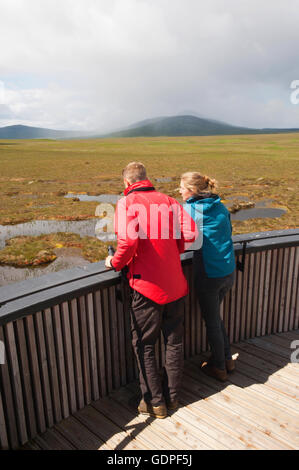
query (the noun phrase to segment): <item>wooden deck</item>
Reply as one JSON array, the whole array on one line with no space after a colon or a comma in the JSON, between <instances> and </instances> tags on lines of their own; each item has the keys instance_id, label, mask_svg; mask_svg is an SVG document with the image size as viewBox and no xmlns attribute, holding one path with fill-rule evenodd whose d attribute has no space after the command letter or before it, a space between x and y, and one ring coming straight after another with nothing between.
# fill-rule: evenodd
<instances>
[{"instance_id":1,"label":"wooden deck","mask_svg":"<svg viewBox=\"0 0 299 470\"><path fill-rule=\"evenodd\" d=\"M96 401L55 426L25 445L22 449L56 449L149 450L252 449L261 449L290 450L299 449L299 364L290 362L290 356L293 351L290 347L291 342L299 339L299 330L293 332L279 334L243 341L233 346L233 353L238 355L237 370L229 376L229 382L222 384L200 372L198 365L204 356L198 356L186 362L181 397L181 407L164 421L137 415L138 388L136 383L122 388L105 398Z\"/></svg>"}]
</instances>

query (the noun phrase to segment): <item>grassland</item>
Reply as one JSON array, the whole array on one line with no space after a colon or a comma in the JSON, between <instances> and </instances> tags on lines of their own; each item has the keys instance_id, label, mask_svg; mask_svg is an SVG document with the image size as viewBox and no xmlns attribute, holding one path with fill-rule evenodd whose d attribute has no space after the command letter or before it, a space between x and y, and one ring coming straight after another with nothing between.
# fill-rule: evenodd
<instances>
[{"instance_id":1,"label":"grassland","mask_svg":"<svg viewBox=\"0 0 299 470\"><path fill-rule=\"evenodd\" d=\"M217 179L219 183L219 193L223 199L233 196L246 196L255 202L265 199L272 199L275 206L287 209L286 215L275 219L253 219L242 222L233 221L233 234L298 227L299 204L297 194L299 166L299 134L240 136L157 138L132 138L58 141L41 140L11 141L0 141L0 191L1 195L0 210L0 225L13 224L39 219L54 219L77 220L94 217L97 202L84 202L76 201L63 197L68 192L78 193L99 194L109 193L118 194L122 192L121 170L131 160L141 161L147 166L149 178L153 180L156 188L174 196L182 173L186 171L199 171ZM156 183L155 178L169 176L174 180L169 183Z\"/></svg>"}]
</instances>

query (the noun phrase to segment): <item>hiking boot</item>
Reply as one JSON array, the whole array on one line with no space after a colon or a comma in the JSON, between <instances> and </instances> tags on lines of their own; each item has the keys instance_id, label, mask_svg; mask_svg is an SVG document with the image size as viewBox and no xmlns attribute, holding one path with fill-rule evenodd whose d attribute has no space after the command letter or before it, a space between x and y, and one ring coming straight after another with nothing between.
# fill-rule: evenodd
<instances>
[{"instance_id":1,"label":"hiking boot","mask_svg":"<svg viewBox=\"0 0 299 470\"><path fill-rule=\"evenodd\" d=\"M165 404L164 404L157 406L152 406L151 404L147 403L142 399L139 404L138 408L138 412L141 414L151 416L159 419L163 419L167 417L167 409Z\"/></svg>"},{"instance_id":2,"label":"hiking boot","mask_svg":"<svg viewBox=\"0 0 299 470\"><path fill-rule=\"evenodd\" d=\"M227 371L225 370L220 369L212 365L205 361L205 362L202 363L200 367L202 372L203 372L207 375L216 379L219 381L223 382L227 381Z\"/></svg>"},{"instance_id":3,"label":"hiking boot","mask_svg":"<svg viewBox=\"0 0 299 470\"><path fill-rule=\"evenodd\" d=\"M231 359L225 361L226 365L226 369L228 373L232 373L235 369L235 360Z\"/></svg>"},{"instance_id":4,"label":"hiking boot","mask_svg":"<svg viewBox=\"0 0 299 470\"><path fill-rule=\"evenodd\" d=\"M167 407L168 411L174 411L178 409L179 407L179 401L176 399L172 400L171 400L167 402Z\"/></svg>"}]
</instances>

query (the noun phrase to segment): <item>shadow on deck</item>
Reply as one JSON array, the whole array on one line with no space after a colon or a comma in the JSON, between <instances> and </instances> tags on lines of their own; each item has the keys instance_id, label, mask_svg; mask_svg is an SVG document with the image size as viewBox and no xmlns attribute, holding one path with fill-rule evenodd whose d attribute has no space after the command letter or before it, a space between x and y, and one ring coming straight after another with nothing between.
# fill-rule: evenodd
<instances>
[{"instance_id":1,"label":"shadow on deck","mask_svg":"<svg viewBox=\"0 0 299 470\"><path fill-rule=\"evenodd\" d=\"M298 376L299 364L291 361L291 343L299 338L299 330L291 332L246 340L232 346L233 353L238 354L237 369L229 378L227 383L222 384L199 371L199 362L207 355L202 355L186 361L180 401L181 407L164 420L158 420L137 414L138 388L136 383L128 385L93 403L45 432L26 444L22 449L62 449L139 450L246 449L261 449L290 450L299 449L299 383Z\"/></svg>"}]
</instances>

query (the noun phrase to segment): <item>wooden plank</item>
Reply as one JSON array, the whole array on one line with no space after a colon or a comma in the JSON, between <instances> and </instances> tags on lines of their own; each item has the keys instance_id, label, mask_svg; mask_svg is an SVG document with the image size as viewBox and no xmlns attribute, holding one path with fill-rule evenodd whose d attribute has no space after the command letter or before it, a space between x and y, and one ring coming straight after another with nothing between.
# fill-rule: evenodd
<instances>
[{"instance_id":1,"label":"wooden plank","mask_svg":"<svg viewBox=\"0 0 299 470\"><path fill-rule=\"evenodd\" d=\"M92 395L92 399L95 400L99 399L100 395L99 388L99 383L97 363L96 336L95 338L95 325L93 297L91 293L86 295L86 300L87 316L88 334L89 342L91 377Z\"/></svg>"},{"instance_id":2,"label":"wooden plank","mask_svg":"<svg viewBox=\"0 0 299 470\"><path fill-rule=\"evenodd\" d=\"M231 343L234 341L235 329L236 306L236 279L234 283L230 292L230 315L228 325L228 334L229 342Z\"/></svg>"},{"instance_id":3,"label":"wooden plank","mask_svg":"<svg viewBox=\"0 0 299 470\"><path fill-rule=\"evenodd\" d=\"M35 437L34 444L38 446L43 450L76 450L75 446L73 445L66 439L54 428L48 430L45 434Z\"/></svg>"},{"instance_id":4,"label":"wooden plank","mask_svg":"<svg viewBox=\"0 0 299 470\"><path fill-rule=\"evenodd\" d=\"M245 338L249 338L251 336L252 318L252 301L253 281L254 275L255 259L255 255L253 254L249 254L248 257L248 272L247 293L247 298L246 319L245 334Z\"/></svg>"},{"instance_id":5,"label":"wooden plank","mask_svg":"<svg viewBox=\"0 0 299 470\"><path fill-rule=\"evenodd\" d=\"M126 313L124 309L124 304L117 296L117 292L119 292L123 299L124 297L124 293L122 287L123 286L118 284L116 294L116 306L117 312L118 332L119 349L120 373L120 377L121 385L125 385L127 383L126 374L126 347L125 326L125 317L124 319Z\"/></svg>"},{"instance_id":6,"label":"wooden plank","mask_svg":"<svg viewBox=\"0 0 299 470\"><path fill-rule=\"evenodd\" d=\"M108 419L96 408L89 406L76 415L78 421L97 436L108 448L115 450L141 450L142 446L134 438L130 432L124 432L119 424L116 424L109 419Z\"/></svg>"},{"instance_id":7,"label":"wooden plank","mask_svg":"<svg viewBox=\"0 0 299 470\"><path fill-rule=\"evenodd\" d=\"M294 407L293 409L289 407L290 400L284 401L279 401L280 395L269 387L267 390L263 384L258 384L249 377L243 374L242 370L237 369L234 373L229 375L229 383L225 385L202 374L200 376L200 384L207 384L209 385L214 392L212 393L230 393L235 392L239 399L243 401L244 406L246 406L247 402L252 401L258 410L258 413L262 413L265 410L271 410L272 408L273 417L277 417L281 416L282 420L286 422L290 427L290 433L295 429L298 431L298 419L299 415L298 410L294 412ZM188 365L185 370L186 374L190 374L190 369L194 378L198 381L198 366L202 358L194 358ZM202 398L209 398L210 393ZM199 390L202 389L200 385Z\"/></svg>"},{"instance_id":8,"label":"wooden plank","mask_svg":"<svg viewBox=\"0 0 299 470\"><path fill-rule=\"evenodd\" d=\"M120 360L119 348L118 337L118 327L117 316L116 299L115 286L113 286L108 288L109 304L110 329L111 335L111 345L112 361L113 383L114 389L119 389L121 381L120 378L120 368L119 370Z\"/></svg>"},{"instance_id":9,"label":"wooden plank","mask_svg":"<svg viewBox=\"0 0 299 470\"><path fill-rule=\"evenodd\" d=\"M122 406L114 399L109 397L97 401L92 404L94 408L117 426L118 426L130 436L130 439L135 439L138 446L142 449L151 449L151 432L144 432L148 426L148 420L144 416L140 416L123 406ZM113 393L119 394L119 391Z\"/></svg>"},{"instance_id":10,"label":"wooden plank","mask_svg":"<svg viewBox=\"0 0 299 470\"><path fill-rule=\"evenodd\" d=\"M97 450L104 445L103 441L99 439L96 435L91 432L80 422L74 417L70 416L69 418L60 423L55 426L55 429L69 442L78 450ZM79 412L84 413L88 408L88 406Z\"/></svg>"},{"instance_id":11,"label":"wooden plank","mask_svg":"<svg viewBox=\"0 0 299 470\"><path fill-rule=\"evenodd\" d=\"M198 333L197 323L198 324L197 318L197 314L196 295L195 290L193 286L193 271L192 266L191 264L189 271L189 277L190 295L191 317L191 354L193 357L196 353L196 340Z\"/></svg>"},{"instance_id":12,"label":"wooden plank","mask_svg":"<svg viewBox=\"0 0 299 470\"><path fill-rule=\"evenodd\" d=\"M9 445L7 431L7 426L4 413L2 397L2 392L0 387L0 449L3 450L7 450L9 449Z\"/></svg>"},{"instance_id":13,"label":"wooden plank","mask_svg":"<svg viewBox=\"0 0 299 470\"><path fill-rule=\"evenodd\" d=\"M299 337L299 330L294 330L292 331L285 332L284 331L283 336L285 339L289 339L290 341L294 340L298 340L299 339L298 335ZM281 336L282 336L282 334L278 335Z\"/></svg>"},{"instance_id":14,"label":"wooden plank","mask_svg":"<svg viewBox=\"0 0 299 470\"><path fill-rule=\"evenodd\" d=\"M263 306L264 288L265 276L266 254L266 252L262 252L260 256L261 256L260 261L260 277L259 292L258 296L257 315L257 323L256 334L257 336L261 336L262 332L262 328Z\"/></svg>"},{"instance_id":15,"label":"wooden plank","mask_svg":"<svg viewBox=\"0 0 299 470\"><path fill-rule=\"evenodd\" d=\"M151 444L151 449L181 449L186 446L186 440L191 444L189 448L193 448L197 450L210 449L212 448L205 432L204 436L198 428L195 429L190 423L177 419L177 411L171 417L159 420L140 415L136 417L143 420L143 425L140 433L141 437L149 436ZM136 398L136 384L129 384L126 388L122 389L112 397L115 400L129 411L136 415L136 408L138 400ZM145 423L147 426L143 427Z\"/></svg>"},{"instance_id":16,"label":"wooden plank","mask_svg":"<svg viewBox=\"0 0 299 470\"><path fill-rule=\"evenodd\" d=\"M104 343L106 363L106 369L107 387L108 393L113 390L112 373L112 362L110 330L110 326L109 315L110 317L109 304L108 289L103 289L101 292L102 304L102 308L104 324Z\"/></svg>"},{"instance_id":17,"label":"wooden plank","mask_svg":"<svg viewBox=\"0 0 299 470\"><path fill-rule=\"evenodd\" d=\"M49 370L49 376L51 387L51 391L53 403L54 422L59 422L62 418L61 402L65 402L60 395L60 387L63 383L63 379L60 374L59 380L58 377L58 366L56 360L56 350L54 340L54 331L52 320L51 309L47 309L43 312L44 328L46 342L47 354ZM57 360L61 359L59 356ZM65 418L68 414L64 415ZM55 329L59 330L59 327Z\"/></svg>"},{"instance_id":18,"label":"wooden plank","mask_svg":"<svg viewBox=\"0 0 299 470\"><path fill-rule=\"evenodd\" d=\"M298 329L299 325L299 279L297 279L297 290L296 294L297 300L296 305L295 316L294 329Z\"/></svg>"},{"instance_id":19,"label":"wooden plank","mask_svg":"<svg viewBox=\"0 0 299 470\"><path fill-rule=\"evenodd\" d=\"M282 278L283 258L283 249L278 249L278 255L276 271L277 271L275 286L274 298L273 313L273 332L277 332L278 331L278 327L281 307L280 302L281 279Z\"/></svg>"},{"instance_id":20,"label":"wooden plank","mask_svg":"<svg viewBox=\"0 0 299 470\"><path fill-rule=\"evenodd\" d=\"M233 430L228 432L233 436L236 431L235 437L241 437L242 442L246 444L249 448L252 446L259 448L262 443L262 448L281 447L285 449L294 449L298 444L298 427L296 431L295 420L289 421L289 415L283 415L272 407L267 406L267 402L263 402L266 406L266 413L260 405L258 401L251 396L250 392L246 393L238 388L231 385L225 389L217 388L218 393L215 393L215 389L210 384L208 378L203 384L201 381L200 391L196 405L212 419L216 417L220 427L223 422ZM191 378L196 380L197 374L192 373L192 369L187 371ZM235 418L239 419L244 428L235 425ZM220 407L223 415L216 415ZM196 390L196 382L193 382L193 390ZM251 439L254 434L254 441Z\"/></svg>"},{"instance_id":21,"label":"wooden plank","mask_svg":"<svg viewBox=\"0 0 299 470\"><path fill-rule=\"evenodd\" d=\"M73 345L74 363L75 381L77 404L78 408L81 409L84 407L84 396L83 377L81 359L81 347L78 316L77 302L77 298L70 300L69 312L70 310L70 322L71 332Z\"/></svg>"},{"instance_id":22,"label":"wooden plank","mask_svg":"<svg viewBox=\"0 0 299 470\"><path fill-rule=\"evenodd\" d=\"M199 392L199 396L196 390L198 387L198 382L193 378L192 373L185 378L186 392L184 388L184 393L188 398L185 403L189 403L188 408L193 406L201 412L201 421L204 420L215 428L222 438L222 442L230 449L238 450L245 449L255 450L288 449L292 449L292 447L266 434L263 428L256 423L252 423L248 418L246 407L242 408L240 413L235 407L234 401L230 398L228 401L221 397L221 393L214 394L212 389L209 388L209 381L207 377ZM205 399L199 400L199 397L207 397Z\"/></svg>"},{"instance_id":23,"label":"wooden plank","mask_svg":"<svg viewBox=\"0 0 299 470\"><path fill-rule=\"evenodd\" d=\"M77 407L75 389L74 365L71 334L70 323L69 307L68 302L64 302L60 305L61 311L62 333L64 344L65 358L65 362L67 382L70 412L73 413L77 411Z\"/></svg>"},{"instance_id":24,"label":"wooden plank","mask_svg":"<svg viewBox=\"0 0 299 470\"><path fill-rule=\"evenodd\" d=\"M239 359L239 369L242 370L242 374L243 374L257 382L265 384L265 393L268 387L275 390L277 392L283 397L287 399L290 404L292 408L298 407L299 392L299 388L296 384L292 383L281 376L279 377L269 375L263 371L249 365L243 361L244 360Z\"/></svg>"},{"instance_id":25,"label":"wooden plank","mask_svg":"<svg viewBox=\"0 0 299 470\"><path fill-rule=\"evenodd\" d=\"M35 450L39 451L42 450L39 445L35 442L33 441L29 441L31 442L28 442L22 446L21 450L27 451L26 450L32 451Z\"/></svg>"},{"instance_id":26,"label":"wooden plank","mask_svg":"<svg viewBox=\"0 0 299 470\"><path fill-rule=\"evenodd\" d=\"M285 318L285 309L286 295L286 291L288 280L287 278L289 266L289 248L284 248L284 254L283 267L282 274L281 293L281 297L280 301L281 307L279 318L278 327L278 332L282 332L283 330L283 325Z\"/></svg>"},{"instance_id":27,"label":"wooden plank","mask_svg":"<svg viewBox=\"0 0 299 470\"><path fill-rule=\"evenodd\" d=\"M275 355L269 351L263 350L265 349L260 348L253 344L249 344L248 342L239 342L241 343L234 344L232 347L238 350L244 351L256 357L258 362L263 359L265 362L269 362L277 367L282 368L286 367L286 362L285 358L281 357L282 356ZM237 363L237 368L238 366L238 361ZM288 366L290 365L289 363Z\"/></svg>"},{"instance_id":28,"label":"wooden plank","mask_svg":"<svg viewBox=\"0 0 299 470\"><path fill-rule=\"evenodd\" d=\"M290 359L290 355L288 351L285 351L285 349L273 344L269 343L266 338L260 337L262 338L254 338L248 341L250 342L250 343L259 347L263 349L265 349L285 358L288 360Z\"/></svg>"},{"instance_id":29,"label":"wooden plank","mask_svg":"<svg viewBox=\"0 0 299 470\"><path fill-rule=\"evenodd\" d=\"M187 359L190 357L190 298L189 293L184 299L184 358ZM187 280L188 278L188 266L185 266L183 271L186 278Z\"/></svg>"},{"instance_id":30,"label":"wooden plank","mask_svg":"<svg viewBox=\"0 0 299 470\"><path fill-rule=\"evenodd\" d=\"M97 357L98 361L98 370L100 385L100 392L102 397L107 395L107 384L105 367L106 357L105 359L104 338L104 330L102 309L101 302L101 292L97 290L94 294L95 321L95 334L96 342L98 353Z\"/></svg>"},{"instance_id":31,"label":"wooden plank","mask_svg":"<svg viewBox=\"0 0 299 470\"><path fill-rule=\"evenodd\" d=\"M298 325L299 321L298 319L299 315L299 304L298 306L299 300L299 294L298 296L299 288L298 278L299 266L299 249L297 246L296 249L295 258L295 262L294 269L292 279L292 292L291 311L289 327L289 330L294 330L298 329Z\"/></svg>"},{"instance_id":32,"label":"wooden plank","mask_svg":"<svg viewBox=\"0 0 299 470\"><path fill-rule=\"evenodd\" d=\"M81 343L82 372L83 373L84 399L86 405L92 402L91 395L91 388L90 367L88 347L87 321L86 316L85 298L82 295L78 300L78 311L79 327Z\"/></svg>"},{"instance_id":33,"label":"wooden plank","mask_svg":"<svg viewBox=\"0 0 299 470\"><path fill-rule=\"evenodd\" d=\"M272 434L273 428L269 429L270 425L264 428L260 424L260 420L254 421L248 415L246 400L243 404L241 413L238 412L235 406L235 401L230 394L230 388L225 390L226 397L221 397L222 393L221 388L215 380L210 378L203 374L200 380L200 388L198 388L198 375L196 369L189 364L185 371L188 377L184 381L185 386L190 390L194 389L202 399L200 402L201 407L206 406L210 403L210 418L217 416L218 428L225 424L231 428L231 436L236 430L242 441L258 449L294 449L285 439L282 443L281 436L281 432L278 437ZM218 407L221 405L223 416L217 415ZM215 390L219 390L221 393L215 393ZM241 389L238 396L244 391Z\"/></svg>"},{"instance_id":34,"label":"wooden plank","mask_svg":"<svg viewBox=\"0 0 299 470\"><path fill-rule=\"evenodd\" d=\"M242 373L237 370L232 374L229 375L229 382L230 382L239 387L244 388L250 387L250 391L259 399L263 398L272 403L273 406L277 406L285 411L289 412L299 417L298 406L296 400L293 399L276 390L272 387L268 387L265 383L259 383L257 379L252 377L250 373L242 369ZM201 380L205 380L204 374L201 374ZM213 382L217 382L215 380L211 379Z\"/></svg>"},{"instance_id":35,"label":"wooden plank","mask_svg":"<svg viewBox=\"0 0 299 470\"><path fill-rule=\"evenodd\" d=\"M22 378L24 398L24 407L28 429L28 437L34 437L37 433L36 418L33 399L33 392L31 384L31 371L29 365L28 355L26 341L24 326L24 319L20 319L15 322L16 332L16 339L18 347L19 354L18 355L20 363L20 373Z\"/></svg>"},{"instance_id":36,"label":"wooden plank","mask_svg":"<svg viewBox=\"0 0 299 470\"><path fill-rule=\"evenodd\" d=\"M62 418L66 418L70 414L69 401L67 387L67 379L65 363L65 355L62 332L61 318L59 305L57 305L52 309L53 321L53 327L56 347L57 365L57 377L55 376L55 380L58 380L60 392L57 396L60 402L60 408L57 404L57 409L61 408L60 416L56 417L56 422L59 422ZM56 368L55 361L54 363Z\"/></svg>"},{"instance_id":37,"label":"wooden plank","mask_svg":"<svg viewBox=\"0 0 299 470\"><path fill-rule=\"evenodd\" d=\"M38 311L34 316L37 346L38 358L40 366L40 371L42 387L43 395L43 400L45 411L46 421L47 427L52 427L54 423L53 406L50 388L49 372L48 365L48 358L46 350L42 313Z\"/></svg>"},{"instance_id":38,"label":"wooden plank","mask_svg":"<svg viewBox=\"0 0 299 470\"><path fill-rule=\"evenodd\" d=\"M238 344L231 349L234 353L238 352L240 354L238 360L238 370L242 371L242 363L244 362L249 365L257 369L270 376L272 375L276 378L282 378L282 381L286 380L289 383L293 385L298 385L295 374L293 373L285 366L281 368L274 364L266 361L261 358L257 359L257 356L252 354L244 349L238 348ZM298 394L298 388L297 391Z\"/></svg>"},{"instance_id":39,"label":"wooden plank","mask_svg":"<svg viewBox=\"0 0 299 470\"><path fill-rule=\"evenodd\" d=\"M275 250L271 250L271 259L270 280L269 295L268 310L266 328L266 333L269 335L274 331L273 326L273 315L274 305L275 289L277 277L279 274L277 271L278 254L278 250L273 249Z\"/></svg>"},{"instance_id":40,"label":"wooden plank","mask_svg":"<svg viewBox=\"0 0 299 470\"><path fill-rule=\"evenodd\" d=\"M114 399L107 399L98 401L93 405L108 419L118 425L135 439L141 449L151 449L153 440L155 443L157 434L164 436L174 444L177 449L194 449L198 446L197 439L188 436L180 427L175 425L173 421L169 419L164 419L162 424L161 420L155 420L143 415L136 414L136 410L126 406L121 405L122 400L126 400L127 404L134 399L137 385L133 385L134 392L131 391L131 387L121 390L121 398L119 403ZM120 392L116 392L118 397Z\"/></svg>"},{"instance_id":41,"label":"wooden plank","mask_svg":"<svg viewBox=\"0 0 299 470\"><path fill-rule=\"evenodd\" d=\"M28 351L28 358L30 366L33 391L34 405L36 412L37 427L39 432L41 433L45 432L46 428L46 420L44 408L44 404L42 391L42 387L41 376L38 358L36 338L33 319L33 316L27 316L24 320L25 329L27 341Z\"/></svg>"},{"instance_id":42,"label":"wooden plank","mask_svg":"<svg viewBox=\"0 0 299 470\"><path fill-rule=\"evenodd\" d=\"M288 353L290 353L290 341L286 338L282 336L281 337L281 333L277 333L273 335L271 335L266 337L267 342L271 344L275 344L279 345L287 350Z\"/></svg>"},{"instance_id":43,"label":"wooden plank","mask_svg":"<svg viewBox=\"0 0 299 470\"><path fill-rule=\"evenodd\" d=\"M195 306L196 326L196 354L200 354L202 351L202 318L199 303L197 297L197 295L195 295Z\"/></svg>"},{"instance_id":44,"label":"wooden plank","mask_svg":"<svg viewBox=\"0 0 299 470\"><path fill-rule=\"evenodd\" d=\"M240 341L241 335L241 325L242 307L243 309L242 302L242 291L243 277L243 273L237 269L236 274L236 303L235 312L236 310L235 319L235 335L234 342L236 342ZM237 262L241 262L241 256L237 257Z\"/></svg>"},{"instance_id":45,"label":"wooden plank","mask_svg":"<svg viewBox=\"0 0 299 470\"><path fill-rule=\"evenodd\" d=\"M271 251L273 250L268 250L266 253L266 260L264 278L265 279L264 284L263 305L262 329L261 332L262 336L266 335L267 323L268 315L269 301L270 279L271 273L272 255Z\"/></svg>"},{"instance_id":46,"label":"wooden plank","mask_svg":"<svg viewBox=\"0 0 299 470\"><path fill-rule=\"evenodd\" d=\"M250 266L250 255L246 253L245 260L245 266L243 274L242 287L242 306L241 308L240 339L245 339L246 337L246 325L247 321L248 303L248 281Z\"/></svg>"},{"instance_id":47,"label":"wooden plank","mask_svg":"<svg viewBox=\"0 0 299 470\"><path fill-rule=\"evenodd\" d=\"M289 262L287 280L288 280L286 290L286 296L285 313L283 325L283 331L285 332L289 330L291 311L291 299L293 294L292 289L292 285L294 269L295 259L295 254L296 248L291 246L290 251Z\"/></svg>"},{"instance_id":48,"label":"wooden plank","mask_svg":"<svg viewBox=\"0 0 299 470\"><path fill-rule=\"evenodd\" d=\"M252 314L250 334L249 337L251 338L256 336L257 324L258 301L259 297L260 277L261 254L259 253L255 253L254 256L254 266L253 277L254 281L253 281L252 304Z\"/></svg>"},{"instance_id":49,"label":"wooden plank","mask_svg":"<svg viewBox=\"0 0 299 470\"><path fill-rule=\"evenodd\" d=\"M7 358L9 365L9 371L11 379L11 386L13 394L14 400L14 404L16 412L16 418L18 429L18 435L20 443L23 444L28 440L28 436L26 423L25 416L24 401L18 356L16 341L13 323L9 323L4 326L5 335L7 340L6 345L6 350Z\"/></svg>"}]
</instances>

